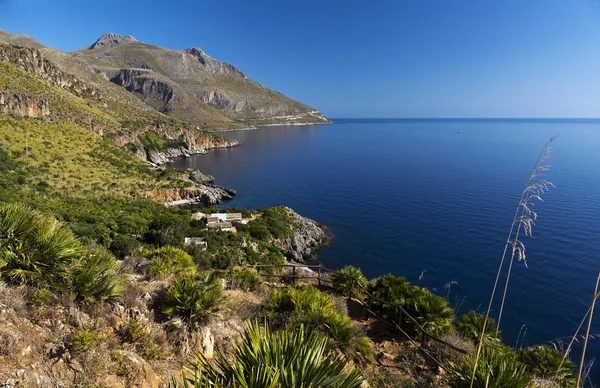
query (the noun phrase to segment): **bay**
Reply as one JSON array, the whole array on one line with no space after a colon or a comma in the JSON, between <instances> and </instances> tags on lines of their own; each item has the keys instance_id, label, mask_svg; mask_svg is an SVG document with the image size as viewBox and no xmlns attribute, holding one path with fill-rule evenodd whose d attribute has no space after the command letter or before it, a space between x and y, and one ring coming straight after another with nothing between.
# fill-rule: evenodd
<instances>
[{"instance_id":1,"label":"bay","mask_svg":"<svg viewBox=\"0 0 600 388\"><path fill-rule=\"evenodd\" d=\"M553 144L551 168L545 177L556 185L534 209L539 215L531 237L522 238L527 250L527 266L519 262L514 267L502 322L505 342L510 345L528 346L572 335L590 304L596 276L600 267L600 120L440 120L334 119L335 124L318 126L267 127L252 131L229 132L225 135L238 140L243 144L237 148L213 150L207 154L175 161L172 166L180 168L194 168L215 176L216 183L238 190L236 199L223 205L252 208L285 205L328 226L336 237L331 244L320 251L318 259L328 267L359 266L370 279L391 272L447 296L460 314L471 310L484 311L518 200L543 145L552 135L560 135ZM587 359L600 356L600 340L592 340ZM591 332L600 334L600 320L596 320ZM596 367L593 376L598 379L599 373Z\"/></svg>"}]
</instances>

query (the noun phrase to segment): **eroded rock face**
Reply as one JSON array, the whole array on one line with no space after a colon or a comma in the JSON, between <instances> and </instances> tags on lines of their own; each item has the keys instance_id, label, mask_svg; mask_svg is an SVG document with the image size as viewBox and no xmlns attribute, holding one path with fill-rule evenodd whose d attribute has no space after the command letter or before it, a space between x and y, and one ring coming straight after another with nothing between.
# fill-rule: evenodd
<instances>
[{"instance_id":1,"label":"eroded rock face","mask_svg":"<svg viewBox=\"0 0 600 388\"><path fill-rule=\"evenodd\" d=\"M34 96L29 96L24 93L19 92L15 93L0 93L0 114L22 117L44 118L50 116L50 111L47 100L43 98Z\"/></svg>"},{"instance_id":2,"label":"eroded rock face","mask_svg":"<svg viewBox=\"0 0 600 388\"><path fill-rule=\"evenodd\" d=\"M324 245L331 240L331 236L324 226L315 221L300 215L291 209L286 207L285 209L292 218L296 226L296 230L293 236L283 241L282 251L288 260L301 263L305 261L314 258L318 250Z\"/></svg>"},{"instance_id":3,"label":"eroded rock face","mask_svg":"<svg viewBox=\"0 0 600 388\"><path fill-rule=\"evenodd\" d=\"M98 89L83 82L74 76L63 72L49 61L43 58L42 54L38 49L5 45L0 44L0 60L7 61L21 68L42 78L51 84L67 89L72 93L80 97L93 98L103 103L103 96Z\"/></svg>"},{"instance_id":4,"label":"eroded rock face","mask_svg":"<svg viewBox=\"0 0 600 388\"><path fill-rule=\"evenodd\" d=\"M110 81L123 87L127 90L142 96L144 101L158 110L164 112L168 108L168 104L173 100L174 94L173 88L167 83L151 76L151 70L131 69L121 69Z\"/></svg>"},{"instance_id":5,"label":"eroded rock face","mask_svg":"<svg viewBox=\"0 0 600 388\"><path fill-rule=\"evenodd\" d=\"M168 205L182 205L195 203L199 203L207 205L214 205L224 201L233 199L236 194L235 190L229 189L221 186L204 184L200 184L193 187L190 187L178 189L156 189L149 193L151 197Z\"/></svg>"},{"instance_id":6,"label":"eroded rock face","mask_svg":"<svg viewBox=\"0 0 600 388\"><path fill-rule=\"evenodd\" d=\"M217 74L230 74L246 78L245 74L232 64L220 61L207 55L204 51L199 48L195 47L184 50L185 52L191 55L196 59L203 65L205 70L210 73Z\"/></svg>"},{"instance_id":7,"label":"eroded rock face","mask_svg":"<svg viewBox=\"0 0 600 388\"><path fill-rule=\"evenodd\" d=\"M181 157L189 157L196 154L205 154L209 149L234 147L239 145L239 141L196 132L186 128L179 128L162 124L158 126L146 126L136 131L127 133L117 138L115 142L118 146L123 147L130 143L135 145L137 148L135 153L140 159L149 161L155 165L163 165L176 158ZM171 147L166 150L146 150L140 141L139 137L150 131L155 133L168 140L172 140L181 143L181 146L175 147Z\"/></svg>"}]
</instances>

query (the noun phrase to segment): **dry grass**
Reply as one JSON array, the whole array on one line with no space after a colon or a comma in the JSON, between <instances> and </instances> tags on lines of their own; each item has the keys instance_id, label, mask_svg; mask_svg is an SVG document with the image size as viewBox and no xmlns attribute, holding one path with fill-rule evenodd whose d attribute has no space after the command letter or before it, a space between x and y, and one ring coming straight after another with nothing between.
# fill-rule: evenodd
<instances>
[{"instance_id":1,"label":"dry grass","mask_svg":"<svg viewBox=\"0 0 600 388\"><path fill-rule=\"evenodd\" d=\"M471 380L471 388L473 385L477 368L483 345L485 332L501 275L503 273L507 255L510 249L510 257L497 322L496 328L498 333L500 325L513 265L515 258L519 261L523 262L527 265L525 247L521 239L521 233L531 237L532 229L538 214L532 210L535 200L543 201L541 197L543 193L553 186L551 182L544 180L542 174L550 168L545 163L551 155L551 150L550 145L556 138L556 136L549 139L538 156L536 163L522 193L513 218L504 251L500 261L496 277L486 313L483 328L479 340L477 349L473 374Z\"/></svg>"}]
</instances>

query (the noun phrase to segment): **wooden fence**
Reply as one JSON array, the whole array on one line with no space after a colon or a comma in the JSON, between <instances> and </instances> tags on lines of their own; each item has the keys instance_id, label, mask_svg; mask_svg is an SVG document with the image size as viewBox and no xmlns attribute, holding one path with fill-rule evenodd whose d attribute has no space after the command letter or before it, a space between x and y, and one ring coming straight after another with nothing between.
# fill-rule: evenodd
<instances>
[{"instance_id":1,"label":"wooden fence","mask_svg":"<svg viewBox=\"0 0 600 388\"><path fill-rule=\"evenodd\" d=\"M453 350L466 355L467 351L445 341L427 332L428 331L400 305L384 300L370 293L356 278L342 273L338 271L329 269L320 265L290 264L276 264L272 265L252 265L263 278L270 278L291 280L292 284L296 284L299 279L316 281L318 288L327 283L333 285L331 274L337 274L345 277L350 280L350 292L347 298L358 302L365 310L366 314L365 319L372 317L398 330L403 337L420 350L440 367L447 371L444 365L425 349L425 345L428 339L435 341ZM395 319L383 318L373 311L373 302L377 302L392 311L395 311ZM419 340L412 338L402 327L405 320L413 324L415 329L418 333ZM269 268L291 268L291 273L283 274L272 274L265 272ZM312 276L301 276L298 269L309 269L316 274ZM364 297L352 294L355 287L361 290Z\"/></svg>"}]
</instances>

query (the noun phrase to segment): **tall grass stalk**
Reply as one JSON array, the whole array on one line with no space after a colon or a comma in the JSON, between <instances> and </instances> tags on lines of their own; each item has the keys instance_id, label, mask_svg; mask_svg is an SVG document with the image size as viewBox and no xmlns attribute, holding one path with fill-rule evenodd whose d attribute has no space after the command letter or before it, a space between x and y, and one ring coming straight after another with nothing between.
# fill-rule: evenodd
<instances>
[{"instance_id":1,"label":"tall grass stalk","mask_svg":"<svg viewBox=\"0 0 600 388\"><path fill-rule=\"evenodd\" d=\"M580 385L583 369L588 340L589 340L590 331L594 310L595 304L598 294L598 289L600 282L600 273L599 271L597 278L594 292L592 302L590 308L588 323L585 336L580 364L578 373L577 382L576 386L579 387Z\"/></svg>"},{"instance_id":2,"label":"tall grass stalk","mask_svg":"<svg viewBox=\"0 0 600 388\"><path fill-rule=\"evenodd\" d=\"M503 253L500 262L486 313L483 326L479 340L472 374L470 387L472 388L475 380L476 372L481 354L482 349L489 316L490 314L500 278L503 271L509 247L511 247L511 255L498 318L496 329L499 330L505 300L511 274L514 258L517 257L519 261L524 261L526 266L526 260L525 247L519 238L521 231L527 235L531 235L533 225L537 217L537 213L530 209L533 205L532 200L536 199L542 201L541 195L550 187L553 187L552 183L543 179L539 179L540 174L550 168L543 163L550 157L550 145L557 137L553 136L547 142L538 156L537 160L522 193L515 211Z\"/></svg>"},{"instance_id":3,"label":"tall grass stalk","mask_svg":"<svg viewBox=\"0 0 600 388\"><path fill-rule=\"evenodd\" d=\"M579 342L577 338L582 327L585 322L588 318L589 315L592 310L593 305L596 299L600 297L600 293L596 293L595 297L592 303L586 312L577 329L575 333L571 338L571 340L563 354L563 358L557 370L556 375L557 376L562 366L570 353L572 347L575 341ZM549 341L554 345L554 341L560 344L561 339L556 340Z\"/></svg>"}]
</instances>

